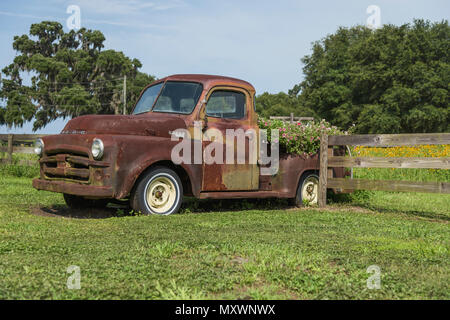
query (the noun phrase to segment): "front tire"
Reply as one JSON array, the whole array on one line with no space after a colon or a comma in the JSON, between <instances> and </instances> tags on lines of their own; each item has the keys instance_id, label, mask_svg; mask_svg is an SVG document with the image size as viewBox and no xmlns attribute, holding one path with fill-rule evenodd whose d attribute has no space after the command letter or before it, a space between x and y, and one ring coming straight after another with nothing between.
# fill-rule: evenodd
<instances>
[{"instance_id":1,"label":"front tire","mask_svg":"<svg viewBox=\"0 0 450 320\"><path fill-rule=\"evenodd\" d=\"M319 176L315 173L311 172L303 175L300 181L297 189L296 196L293 200L293 204L298 207L302 207L306 204L311 205L317 205L318 201L319 183Z\"/></svg>"},{"instance_id":2,"label":"front tire","mask_svg":"<svg viewBox=\"0 0 450 320\"><path fill-rule=\"evenodd\" d=\"M138 181L131 195L130 202L131 207L136 211L145 214L150 214L169 215L178 212L182 202L183 194L183 189L181 181L176 172L170 169L162 167L155 167L155 168L144 174Z\"/></svg>"}]
</instances>

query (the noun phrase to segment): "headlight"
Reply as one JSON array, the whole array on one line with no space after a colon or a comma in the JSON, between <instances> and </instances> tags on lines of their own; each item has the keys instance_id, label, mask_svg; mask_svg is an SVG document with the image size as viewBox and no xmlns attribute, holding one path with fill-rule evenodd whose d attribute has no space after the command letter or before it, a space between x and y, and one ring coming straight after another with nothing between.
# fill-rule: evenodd
<instances>
[{"instance_id":1,"label":"headlight","mask_svg":"<svg viewBox=\"0 0 450 320\"><path fill-rule=\"evenodd\" d=\"M41 156L43 152L44 148L44 143L42 139L37 139L35 142L34 147L34 151L37 155Z\"/></svg>"},{"instance_id":2,"label":"headlight","mask_svg":"<svg viewBox=\"0 0 450 320\"><path fill-rule=\"evenodd\" d=\"M93 141L91 149L92 154L94 158L94 159L98 160L102 158L104 150L104 146L102 141L99 139L95 138Z\"/></svg>"}]
</instances>

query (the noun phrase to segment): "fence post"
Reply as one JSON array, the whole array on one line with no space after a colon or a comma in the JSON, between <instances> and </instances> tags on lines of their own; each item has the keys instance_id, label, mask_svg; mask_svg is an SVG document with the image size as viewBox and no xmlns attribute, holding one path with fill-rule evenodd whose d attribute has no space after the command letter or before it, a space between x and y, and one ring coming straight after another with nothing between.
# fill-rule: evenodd
<instances>
[{"instance_id":1,"label":"fence post","mask_svg":"<svg viewBox=\"0 0 450 320\"><path fill-rule=\"evenodd\" d=\"M8 158L8 163L11 164L12 164L12 160L13 146L13 134L8 134L8 144L7 148Z\"/></svg>"},{"instance_id":2,"label":"fence post","mask_svg":"<svg viewBox=\"0 0 450 320\"><path fill-rule=\"evenodd\" d=\"M321 135L320 148L320 163L319 182L319 186L318 195L319 197L318 202L320 208L326 206L327 183L328 173L328 136L325 132Z\"/></svg>"},{"instance_id":3,"label":"fence post","mask_svg":"<svg viewBox=\"0 0 450 320\"><path fill-rule=\"evenodd\" d=\"M290 123L293 124L294 122L294 113L290 113Z\"/></svg>"},{"instance_id":4,"label":"fence post","mask_svg":"<svg viewBox=\"0 0 450 320\"><path fill-rule=\"evenodd\" d=\"M125 74L124 78L123 89L123 113L125 116L126 112L126 106L127 102L126 97L127 91L126 84L127 78Z\"/></svg>"}]
</instances>

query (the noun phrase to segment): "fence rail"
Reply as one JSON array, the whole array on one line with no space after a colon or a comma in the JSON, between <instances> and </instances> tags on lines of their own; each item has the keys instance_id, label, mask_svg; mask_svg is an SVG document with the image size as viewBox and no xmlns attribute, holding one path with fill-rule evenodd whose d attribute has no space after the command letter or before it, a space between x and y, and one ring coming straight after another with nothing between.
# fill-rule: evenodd
<instances>
[{"instance_id":1,"label":"fence rail","mask_svg":"<svg viewBox=\"0 0 450 320\"><path fill-rule=\"evenodd\" d=\"M426 182L404 181L376 180L333 178L332 172L329 168L337 167L382 168L415 168L438 169L450 169L450 157L433 158L417 157L412 158L404 157L397 157L393 158L383 157L356 157L334 156L328 150L334 146L354 146L387 147L419 145L435 145L450 144L450 133L434 133L430 134L395 134L367 135L333 136L322 135L321 139L320 154L319 197L319 206L326 206L326 192L327 188L338 188L350 190L365 190L390 191L440 193L450 194L450 183L442 182Z\"/></svg>"},{"instance_id":2,"label":"fence rail","mask_svg":"<svg viewBox=\"0 0 450 320\"><path fill-rule=\"evenodd\" d=\"M276 120L289 121L290 123L294 123L294 121L312 121L315 119L312 117L295 117L293 112L292 114L291 112L290 116L270 116L269 118L272 120Z\"/></svg>"},{"instance_id":3,"label":"fence rail","mask_svg":"<svg viewBox=\"0 0 450 320\"><path fill-rule=\"evenodd\" d=\"M0 134L0 142L6 143L6 146L0 145L0 152L7 152L7 158L0 158L0 163L11 164L13 163L12 156L13 153L32 154L34 153L34 148L31 146L36 139L46 136L45 135L35 134ZM34 165L38 161L28 160L20 160L17 164L24 165Z\"/></svg>"}]
</instances>

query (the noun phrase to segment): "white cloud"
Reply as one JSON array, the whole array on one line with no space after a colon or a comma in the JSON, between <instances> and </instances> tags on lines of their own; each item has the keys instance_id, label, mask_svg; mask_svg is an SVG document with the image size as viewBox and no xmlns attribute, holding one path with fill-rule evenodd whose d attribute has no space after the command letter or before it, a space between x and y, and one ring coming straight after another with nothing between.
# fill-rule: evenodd
<instances>
[{"instance_id":1,"label":"white cloud","mask_svg":"<svg viewBox=\"0 0 450 320\"><path fill-rule=\"evenodd\" d=\"M57 20L56 18L47 16L38 16L29 14L21 13L10 12L4 11L0 11L0 15L10 16L15 17L28 18L46 20Z\"/></svg>"},{"instance_id":2,"label":"white cloud","mask_svg":"<svg viewBox=\"0 0 450 320\"><path fill-rule=\"evenodd\" d=\"M169 26L158 24L154 24L142 22L134 21L115 21L96 19L83 19L83 22L86 22L96 24L106 24L114 26L130 27L135 28L147 29L152 28L170 30L177 30L179 29L175 26Z\"/></svg>"},{"instance_id":3,"label":"white cloud","mask_svg":"<svg viewBox=\"0 0 450 320\"><path fill-rule=\"evenodd\" d=\"M167 10L187 6L183 0L169 0L163 1L159 0L152 2L141 0L76 0L75 3L79 5L83 11L87 11L90 13L110 15L128 15L140 13L146 10Z\"/></svg>"}]
</instances>

